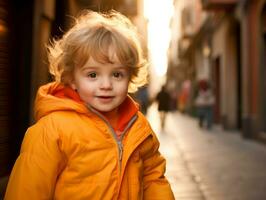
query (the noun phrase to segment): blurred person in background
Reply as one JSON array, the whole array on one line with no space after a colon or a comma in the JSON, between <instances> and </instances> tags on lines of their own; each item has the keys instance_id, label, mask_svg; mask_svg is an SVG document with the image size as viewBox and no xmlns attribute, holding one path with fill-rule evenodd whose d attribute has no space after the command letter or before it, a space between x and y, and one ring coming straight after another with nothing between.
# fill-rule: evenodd
<instances>
[{"instance_id":1,"label":"blurred person in background","mask_svg":"<svg viewBox=\"0 0 266 200\"><path fill-rule=\"evenodd\" d=\"M140 107L140 111L145 115L147 114L147 110L149 106L150 101L149 98L148 90L147 86L142 86L144 87L139 88L137 92L136 92L134 96L135 100L139 103Z\"/></svg>"},{"instance_id":2,"label":"blurred person in background","mask_svg":"<svg viewBox=\"0 0 266 200\"><path fill-rule=\"evenodd\" d=\"M206 124L207 129L211 129L212 128L213 120L213 108L215 101L214 95L213 94L211 90L209 82L206 80L200 80L198 84L198 90L195 102L195 106L197 107L197 114L199 122L199 126L203 128Z\"/></svg>"},{"instance_id":3,"label":"blurred person in background","mask_svg":"<svg viewBox=\"0 0 266 200\"><path fill-rule=\"evenodd\" d=\"M189 80L185 80L182 84L178 97L178 108L181 113L187 113L189 111L190 107L191 91L191 81Z\"/></svg>"},{"instance_id":4,"label":"blurred person in background","mask_svg":"<svg viewBox=\"0 0 266 200\"><path fill-rule=\"evenodd\" d=\"M165 123L167 114L170 110L170 107L171 97L168 91L167 90L166 85L163 85L161 88L161 89L156 96L156 99L155 99L158 103L158 109L160 117L161 124L161 128L164 129L165 127Z\"/></svg>"}]
</instances>

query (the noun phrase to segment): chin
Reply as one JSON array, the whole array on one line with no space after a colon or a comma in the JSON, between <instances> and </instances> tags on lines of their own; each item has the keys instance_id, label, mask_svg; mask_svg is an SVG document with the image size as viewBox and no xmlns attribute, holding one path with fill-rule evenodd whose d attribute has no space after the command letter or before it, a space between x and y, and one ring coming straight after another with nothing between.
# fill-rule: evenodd
<instances>
[{"instance_id":1,"label":"chin","mask_svg":"<svg viewBox=\"0 0 266 200\"><path fill-rule=\"evenodd\" d=\"M93 108L100 112L109 112L114 110L114 108L108 109L107 107L106 109L102 108L95 108L95 107Z\"/></svg>"}]
</instances>

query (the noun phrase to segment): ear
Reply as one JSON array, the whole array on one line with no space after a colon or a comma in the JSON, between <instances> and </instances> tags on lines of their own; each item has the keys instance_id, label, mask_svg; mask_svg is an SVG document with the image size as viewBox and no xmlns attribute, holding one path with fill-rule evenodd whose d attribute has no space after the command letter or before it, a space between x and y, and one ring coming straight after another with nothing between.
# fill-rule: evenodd
<instances>
[{"instance_id":1,"label":"ear","mask_svg":"<svg viewBox=\"0 0 266 200\"><path fill-rule=\"evenodd\" d=\"M76 84L75 84L74 80L71 80L69 86L70 84L70 86L73 90L77 90Z\"/></svg>"},{"instance_id":2,"label":"ear","mask_svg":"<svg viewBox=\"0 0 266 200\"><path fill-rule=\"evenodd\" d=\"M77 88L75 84L73 83L70 84L70 85L73 90L77 90Z\"/></svg>"}]
</instances>

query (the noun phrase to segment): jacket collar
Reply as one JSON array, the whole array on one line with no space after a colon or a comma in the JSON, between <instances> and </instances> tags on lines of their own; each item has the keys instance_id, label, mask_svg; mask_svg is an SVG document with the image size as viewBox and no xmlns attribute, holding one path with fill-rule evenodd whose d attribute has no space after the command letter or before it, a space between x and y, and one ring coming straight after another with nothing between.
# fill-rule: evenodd
<instances>
[{"instance_id":1,"label":"jacket collar","mask_svg":"<svg viewBox=\"0 0 266 200\"><path fill-rule=\"evenodd\" d=\"M35 116L37 120L46 115L52 112L57 111L62 111L64 110L71 111L71 110L79 113L88 114L92 114L88 109L87 105L81 99L78 93L70 87L57 82L53 82L42 86L39 88L35 102ZM117 126L112 128L119 131L123 131L134 115L136 115L139 109L139 105L128 95L122 104L120 105L118 110L119 114Z\"/></svg>"}]
</instances>

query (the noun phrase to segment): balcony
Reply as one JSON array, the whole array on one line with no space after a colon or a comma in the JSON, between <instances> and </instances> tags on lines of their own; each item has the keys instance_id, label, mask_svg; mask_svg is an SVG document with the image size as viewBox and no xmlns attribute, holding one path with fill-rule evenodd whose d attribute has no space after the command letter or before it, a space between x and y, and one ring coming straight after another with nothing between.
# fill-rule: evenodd
<instances>
[{"instance_id":1,"label":"balcony","mask_svg":"<svg viewBox=\"0 0 266 200\"><path fill-rule=\"evenodd\" d=\"M225 10L230 9L237 5L239 1L240 0L201 0L203 9L206 10Z\"/></svg>"}]
</instances>

